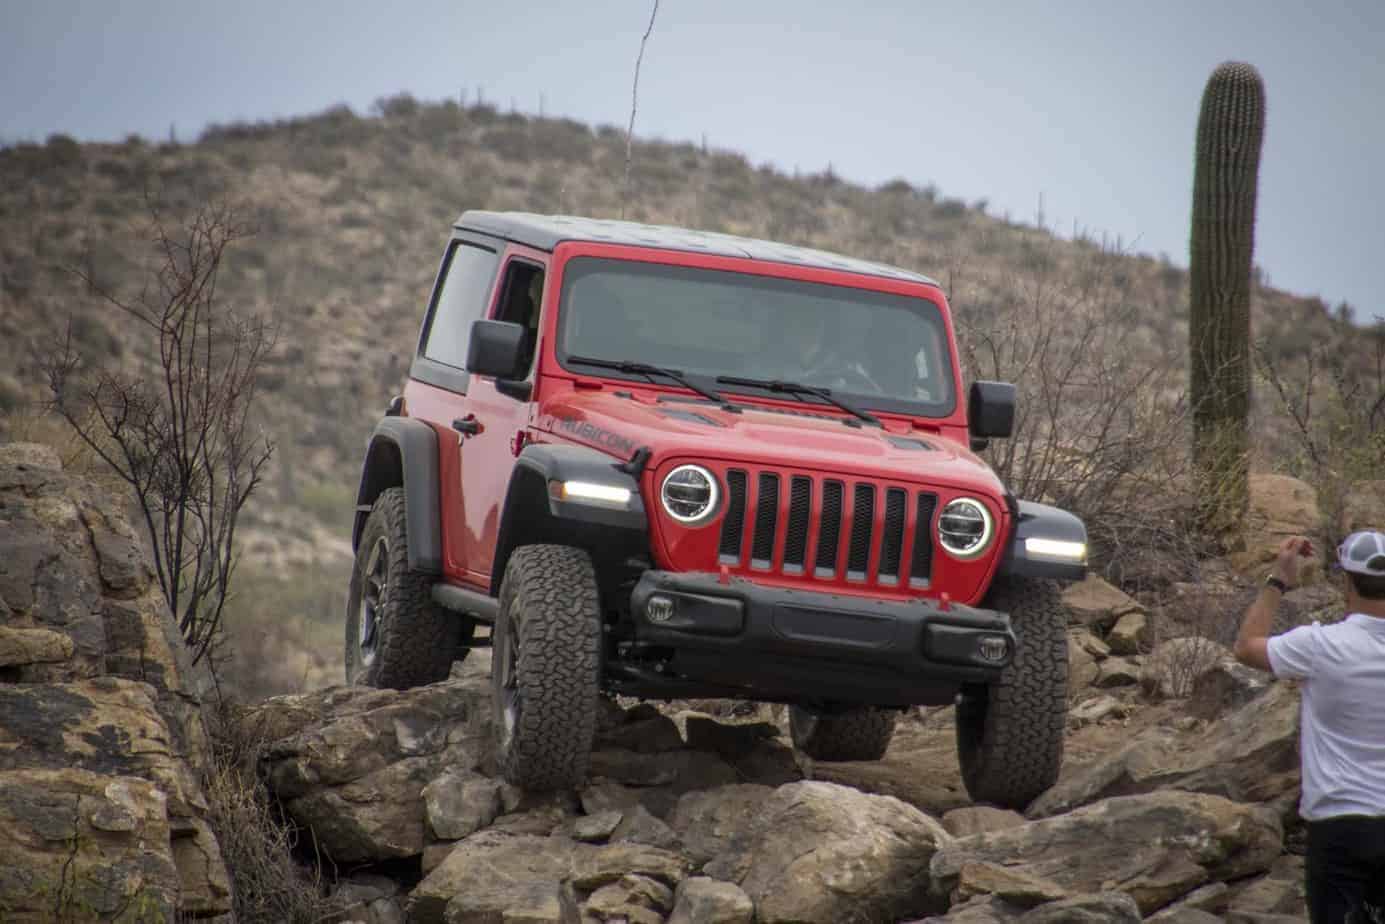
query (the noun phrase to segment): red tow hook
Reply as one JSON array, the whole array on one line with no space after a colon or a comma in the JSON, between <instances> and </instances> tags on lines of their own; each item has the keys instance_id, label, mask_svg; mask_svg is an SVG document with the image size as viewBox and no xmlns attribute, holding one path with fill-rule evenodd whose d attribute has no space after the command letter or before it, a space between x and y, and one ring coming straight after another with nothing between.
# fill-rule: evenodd
<instances>
[{"instance_id":1,"label":"red tow hook","mask_svg":"<svg viewBox=\"0 0 1385 924\"><path fill-rule=\"evenodd\" d=\"M948 592L942 592L939 598L938 605L938 610L941 612L950 612L950 598Z\"/></svg>"}]
</instances>

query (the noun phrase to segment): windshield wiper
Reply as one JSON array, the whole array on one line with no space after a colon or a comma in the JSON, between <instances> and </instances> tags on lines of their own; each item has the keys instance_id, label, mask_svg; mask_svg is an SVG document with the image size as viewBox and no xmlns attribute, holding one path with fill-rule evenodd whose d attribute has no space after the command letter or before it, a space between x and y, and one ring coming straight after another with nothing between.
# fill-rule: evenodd
<instances>
[{"instance_id":1,"label":"windshield wiper","mask_svg":"<svg viewBox=\"0 0 1385 924\"><path fill-rule=\"evenodd\" d=\"M847 412L862 421L877 426L883 426L879 420L871 414L833 396L830 389L782 380L768 380L727 376L717 376L716 383L735 386L763 388L772 392L796 395L806 395L819 398Z\"/></svg>"},{"instance_id":2,"label":"windshield wiper","mask_svg":"<svg viewBox=\"0 0 1385 924\"><path fill-rule=\"evenodd\" d=\"M679 370L635 361L619 361L580 356L568 356L565 362L616 370L624 373L642 375L648 377L663 376L720 405L723 409L734 412L738 409L725 398L714 390L698 384Z\"/></svg>"}]
</instances>

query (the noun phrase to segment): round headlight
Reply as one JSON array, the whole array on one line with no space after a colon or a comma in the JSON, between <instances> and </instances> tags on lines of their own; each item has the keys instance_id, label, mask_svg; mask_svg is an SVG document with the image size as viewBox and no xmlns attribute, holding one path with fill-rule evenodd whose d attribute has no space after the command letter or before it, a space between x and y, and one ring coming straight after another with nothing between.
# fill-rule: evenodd
<instances>
[{"instance_id":1,"label":"round headlight","mask_svg":"<svg viewBox=\"0 0 1385 924\"><path fill-rule=\"evenodd\" d=\"M944 549L956 557L966 559L977 557L985 551L991 540L994 531L992 518L986 507L975 499L963 497L952 501L945 506L939 518L938 527L939 540Z\"/></svg>"},{"instance_id":2,"label":"round headlight","mask_svg":"<svg viewBox=\"0 0 1385 924\"><path fill-rule=\"evenodd\" d=\"M681 523L693 523L703 520L715 511L719 496L716 478L709 470L696 465L682 465L672 470L664 479L660 493L663 506L670 516Z\"/></svg>"}]
</instances>

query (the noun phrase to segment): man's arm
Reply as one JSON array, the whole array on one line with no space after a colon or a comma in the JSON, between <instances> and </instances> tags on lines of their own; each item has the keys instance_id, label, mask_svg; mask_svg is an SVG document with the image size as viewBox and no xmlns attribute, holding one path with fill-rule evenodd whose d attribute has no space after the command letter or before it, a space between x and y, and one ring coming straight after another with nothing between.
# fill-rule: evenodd
<instances>
[{"instance_id":1,"label":"man's arm","mask_svg":"<svg viewBox=\"0 0 1385 924\"><path fill-rule=\"evenodd\" d=\"M1268 654L1268 639L1274 615L1282 594L1277 588L1266 584L1261 589L1255 600L1245 613L1234 646L1234 655L1242 664L1267 671L1271 670Z\"/></svg>"},{"instance_id":2,"label":"man's arm","mask_svg":"<svg viewBox=\"0 0 1385 924\"><path fill-rule=\"evenodd\" d=\"M1243 617L1234 648L1235 658L1245 665L1267 671L1272 670L1268 652L1268 641L1275 611L1283 594L1278 588L1265 584ZM1274 575L1287 587L1297 586L1301 559L1313 554L1310 540L1300 536L1292 536L1282 542L1276 556Z\"/></svg>"}]
</instances>

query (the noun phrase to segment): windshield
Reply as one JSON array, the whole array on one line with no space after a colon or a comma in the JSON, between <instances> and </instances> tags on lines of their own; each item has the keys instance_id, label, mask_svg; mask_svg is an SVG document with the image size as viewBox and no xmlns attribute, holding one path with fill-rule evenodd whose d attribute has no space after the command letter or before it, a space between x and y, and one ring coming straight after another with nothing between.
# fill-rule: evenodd
<instances>
[{"instance_id":1,"label":"windshield","mask_svg":"<svg viewBox=\"0 0 1385 924\"><path fill-rule=\"evenodd\" d=\"M938 305L926 299L867 290L724 271L584 257L566 263L557 349L561 363L569 356L634 361L675 368L688 375L749 377L830 388L832 395L872 408L926 416L945 416L954 408L954 391L947 342ZM718 390L766 394L751 386L730 386ZM802 394L804 402L820 399Z\"/></svg>"}]
</instances>

